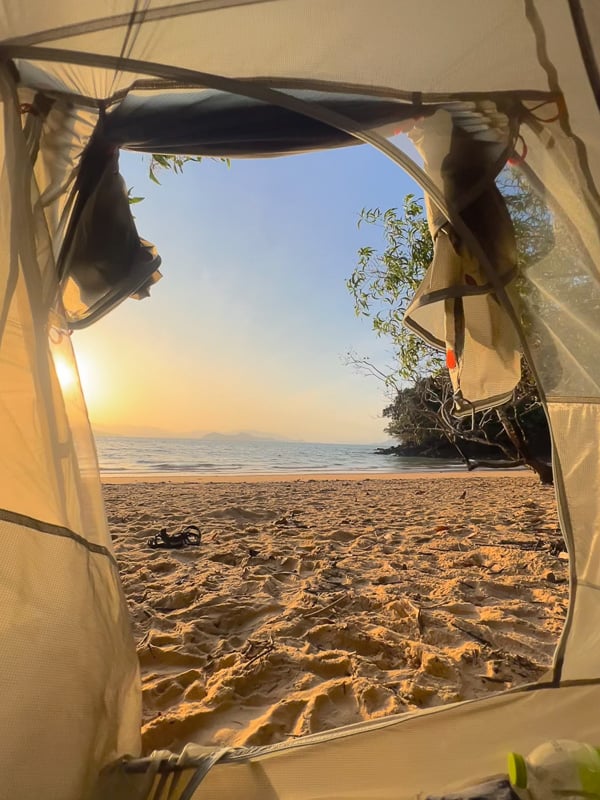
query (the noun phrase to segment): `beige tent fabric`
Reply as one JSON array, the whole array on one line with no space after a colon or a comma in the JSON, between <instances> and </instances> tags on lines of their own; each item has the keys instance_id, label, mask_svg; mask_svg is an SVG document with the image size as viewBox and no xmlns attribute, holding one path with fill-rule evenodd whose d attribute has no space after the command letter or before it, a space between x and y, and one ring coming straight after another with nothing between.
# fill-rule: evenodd
<instances>
[{"instance_id":1,"label":"beige tent fabric","mask_svg":"<svg viewBox=\"0 0 600 800\"><path fill-rule=\"evenodd\" d=\"M449 92L465 90L465 75L469 75L468 91L545 89L545 76L537 61L532 31L522 23L524 14L522 0L457 0L446 9L436 0L421 0L418 4L384 0L280 0L250 2L207 0L183 3L176 0L137 6L139 14L129 34L128 30L133 4L127 0L113 0L102 5L63 0L51 7L39 0L27 3L26 9L16 0L3 0L0 4L0 30L12 56L30 59L31 48L51 48L117 59L122 55L129 59L238 78L340 83L349 86L370 86L410 92ZM59 54L57 63L43 62L44 73L67 89L88 97L103 98L130 85L135 76L108 70L65 67ZM416 58L415 42L422 42ZM421 67L426 56L427 70Z\"/></svg>"},{"instance_id":2,"label":"beige tent fabric","mask_svg":"<svg viewBox=\"0 0 600 800\"><path fill-rule=\"evenodd\" d=\"M557 0L542 2L536 0L535 6L543 31L548 59L548 87L554 91L559 88L566 100L570 125L573 131L585 145L586 156L597 183L600 172L600 138L598 134L598 110L581 54L568 2ZM589 1L582 3L592 45L596 49L595 57L598 65L598 43L600 36L600 21L597 2ZM553 77L553 70L557 73Z\"/></svg>"},{"instance_id":3,"label":"beige tent fabric","mask_svg":"<svg viewBox=\"0 0 600 800\"><path fill-rule=\"evenodd\" d=\"M441 231L436 239L434 259L405 316L405 324L429 343L441 350L457 355L448 364L454 389L457 394L455 413L469 414L475 410L492 407L508 400L520 378L520 348L517 334L505 311L491 293L467 295L462 293L470 289L464 277L477 275L483 286L485 282L478 264L467 255L457 253L447 234ZM458 335L461 339L460 346L457 342Z\"/></svg>"},{"instance_id":4,"label":"beige tent fabric","mask_svg":"<svg viewBox=\"0 0 600 800\"><path fill-rule=\"evenodd\" d=\"M589 266L600 264L600 233L598 225L600 202L591 193L582 175L577 144L566 137L558 122L541 125L534 119L525 118L521 131L527 147L526 167L533 172L544 191L545 200L557 219L557 246L545 259L527 270L527 280L539 286L539 290L545 294L551 293L562 275L564 279L570 274L595 272L598 268ZM557 307L573 300L560 288L552 304ZM544 112L550 115L556 112L556 106L551 105ZM543 276L549 272L555 277L553 281L544 281Z\"/></svg>"},{"instance_id":5,"label":"beige tent fabric","mask_svg":"<svg viewBox=\"0 0 600 800\"><path fill-rule=\"evenodd\" d=\"M555 443L555 460L561 470L565 494L562 513L569 516L564 522L576 533L571 549L571 570L577 581L571 600L572 627L569 638L564 641L564 654L559 652L563 660L562 679L597 678L600 671L600 499L597 488L600 484L600 450L597 439L600 428L600 397L586 401L550 402L548 407Z\"/></svg>"},{"instance_id":6,"label":"beige tent fabric","mask_svg":"<svg viewBox=\"0 0 600 800\"><path fill-rule=\"evenodd\" d=\"M98 111L77 107L70 101L63 98L53 98L52 104L39 114L36 93L29 89L20 87L18 93L19 102L25 108L32 108L31 112L25 114L23 118L25 129L30 122L38 120L39 126L37 146L39 155L35 160L34 172L37 189L39 193L39 202L44 214L48 230L52 232L51 238L54 257L58 257L58 251L64 235L71 207L71 190L74 182L79 159L92 134L98 118Z\"/></svg>"},{"instance_id":7,"label":"beige tent fabric","mask_svg":"<svg viewBox=\"0 0 600 800\"><path fill-rule=\"evenodd\" d=\"M499 695L488 700L456 705L425 714L419 714L367 728L364 733L352 729L326 742L300 743L246 766L215 765L195 796L196 800L215 800L234 791L233 797L245 797L249 800L308 800L314 798L333 800L404 800L452 791L505 771L507 748L527 753L539 742L558 736L594 742L598 729L596 708L600 694L600 688L596 685Z\"/></svg>"},{"instance_id":8,"label":"beige tent fabric","mask_svg":"<svg viewBox=\"0 0 600 800\"><path fill-rule=\"evenodd\" d=\"M39 202L12 80L3 67L0 72L0 235L4 246L0 250L0 386L0 427L2 431L2 458L0 462L0 537L3 543L0 564L0 606L2 745L0 749L1 797L35 800L43 796L66 800L80 800L88 795L100 767L125 753L139 753L140 699L137 664L128 618L107 529L93 444L69 339L59 313L50 311L58 295L50 235Z\"/></svg>"},{"instance_id":9,"label":"beige tent fabric","mask_svg":"<svg viewBox=\"0 0 600 800\"><path fill-rule=\"evenodd\" d=\"M473 701L351 726L325 734L318 734L268 748L257 748L233 763L216 763L193 794L183 795L194 770L168 775L155 795L160 779L149 782L142 774L128 773L112 781L108 777L97 799L109 797L113 800L178 800L182 797L204 800L313 800L407 800L451 792L505 772L507 751L527 752L547 738L563 737L596 742L598 729L597 708L600 697L600 684L508 692L480 701ZM176 788L169 794L176 777Z\"/></svg>"},{"instance_id":10,"label":"beige tent fabric","mask_svg":"<svg viewBox=\"0 0 600 800\"><path fill-rule=\"evenodd\" d=\"M3 610L0 626L2 748L0 752L1 797L28 800L51 797L61 800L82 800L87 797L101 767L127 753L139 753L140 702L135 657L131 643L129 623L120 588L116 567L106 555L93 550L65 535L34 527L37 522L26 519L21 524L0 520L2 555L0 563L0 600Z\"/></svg>"}]
</instances>

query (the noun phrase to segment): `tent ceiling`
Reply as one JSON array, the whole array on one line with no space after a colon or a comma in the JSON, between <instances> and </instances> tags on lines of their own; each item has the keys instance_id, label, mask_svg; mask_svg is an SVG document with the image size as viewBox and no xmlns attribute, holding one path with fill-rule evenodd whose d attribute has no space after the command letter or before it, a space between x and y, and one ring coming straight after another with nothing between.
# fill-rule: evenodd
<instances>
[{"instance_id":1,"label":"tent ceiling","mask_svg":"<svg viewBox=\"0 0 600 800\"><path fill-rule=\"evenodd\" d=\"M537 60L534 34L526 19L522 0L504 0L503 4L485 0L457 0L448 6L429 0L400 7L396 0L279 0L239 3L207 2L139 4L136 9L123 0L110 3L112 14L97 16L97 4L70 2L50 4L37 0L24 4L6 0L0 6L0 29L5 32L0 49L8 57L35 62L46 59L44 85L54 84L57 90L104 100L130 87L139 78L152 75L193 80L191 73L198 72L245 80L263 79L272 85L290 82L329 84L347 89L365 87L382 91L447 95L460 92L547 91L547 77ZM423 72L424 47L429 68Z\"/></svg>"}]
</instances>

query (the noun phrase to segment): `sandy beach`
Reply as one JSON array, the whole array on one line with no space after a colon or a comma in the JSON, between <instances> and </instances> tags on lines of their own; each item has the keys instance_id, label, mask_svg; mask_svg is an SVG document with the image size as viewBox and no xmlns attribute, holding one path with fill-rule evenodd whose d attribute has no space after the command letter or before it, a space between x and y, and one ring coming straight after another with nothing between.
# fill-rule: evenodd
<instances>
[{"instance_id":1,"label":"sandy beach","mask_svg":"<svg viewBox=\"0 0 600 800\"><path fill-rule=\"evenodd\" d=\"M568 598L567 562L562 558L554 492L527 473L370 476L294 476L230 478L129 480L103 479L109 524L132 617L142 672L145 749L178 748L190 740L204 744L262 745L363 720L484 695L539 678L549 666L564 620ZM146 542L163 527L173 534L189 523L200 527L201 544L179 550L151 549Z\"/></svg>"}]
</instances>

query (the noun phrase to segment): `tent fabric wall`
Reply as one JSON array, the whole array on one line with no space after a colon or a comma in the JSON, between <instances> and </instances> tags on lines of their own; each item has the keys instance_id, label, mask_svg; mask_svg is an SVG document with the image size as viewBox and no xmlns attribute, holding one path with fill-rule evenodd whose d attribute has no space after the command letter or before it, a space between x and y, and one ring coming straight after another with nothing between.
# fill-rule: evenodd
<instances>
[{"instance_id":1,"label":"tent fabric wall","mask_svg":"<svg viewBox=\"0 0 600 800\"><path fill-rule=\"evenodd\" d=\"M585 155L597 184L600 173L600 138L598 134L598 107L577 37L570 8L579 5L578 0L567 2L559 2L555 0L548 2L533 2L529 0L530 16L538 30L538 44L545 52L548 60L545 64L548 86L551 91L558 91L564 95L567 104L568 120L567 125L577 137L585 149ZM593 13L587 3L585 17L591 39L597 50L598 34L598 27L591 28L599 23L597 5Z\"/></svg>"},{"instance_id":2,"label":"tent fabric wall","mask_svg":"<svg viewBox=\"0 0 600 800\"><path fill-rule=\"evenodd\" d=\"M198 800L214 800L222 796L290 800L329 800L358 799L397 800L443 794L477 782L479 778L505 773L507 749L513 748L518 752L528 752L538 743L555 736L593 742L599 726L596 712L600 689L597 685L519 692L434 710L430 713L411 715L399 720L342 732L337 737L312 743L299 742L245 765L215 765L194 797Z\"/></svg>"},{"instance_id":3,"label":"tent fabric wall","mask_svg":"<svg viewBox=\"0 0 600 800\"><path fill-rule=\"evenodd\" d=\"M69 337L55 308L58 292L51 241L36 189L12 77L0 67L0 234L3 246L0 250L0 386L0 426L2 430L2 457L0 461L0 534L3 555L0 561L1 646L2 745L0 749L1 797L27 800L46 795L59 800L84 797L100 767L125 753L139 753L140 702L137 664L128 617L105 519L94 449Z\"/></svg>"},{"instance_id":4,"label":"tent fabric wall","mask_svg":"<svg viewBox=\"0 0 600 800\"><path fill-rule=\"evenodd\" d=\"M530 152L526 163L576 230L575 251L582 253L581 274L598 293L598 191L600 144L598 109L571 12L580 4L563 0L459 0L442 8L437 0L266 0L133 3L123 0L95 3L0 0L0 57L15 63L0 69L3 126L0 135L0 230L5 247L0 253L0 423L7 432L0 464L0 534L6 543L0 574L0 596L7 611L2 621L4 729L11 732L0 758L7 796L28 800L44 795L70 800L87 797L97 771L114 759L139 752L139 698L136 659L104 515L93 446L77 380L59 382L59 363L72 364L72 352L59 305L55 263L71 213L71 189L79 157L100 115L133 87L140 93L179 87L210 87L262 99L267 89L281 89L281 105L289 106L291 90L317 89L428 102L507 93L529 101L557 99L561 113L555 127L525 118L522 131ZM496 292L519 325L549 403L563 523L570 549L574 597L567 626L548 686L350 729L260 751L235 755L212 769L194 797L267 798L392 798L447 791L475 776L501 771L507 747L525 750L553 734L598 741L599 616L597 542L600 510L589 498L589 485L597 486L600 382L586 359L598 332L596 317L559 290L545 261L529 271L530 301L499 282ZM125 765L99 786L97 798L146 797L149 777L128 772ZM40 90L54 101L46 116L22 127L18 104L32 103ZM558 301L554 318L533 302L541 295ZM598 13L588 1L580 5L587 25L598 25ZM313 104L314 118L336 125L330 109ZM530 330L520 314L529 307L538 325ZM39 148L33 175L30 147L37 131ZM558 261L567 275L572 267L564 252Z\"/></svg>"},{"instance_id":5,"label":"tent fabric wall","mask_svg":"<svg viewBox=\"0 0 600 800\"><path fill-rule=\"evenodd\" d=\"M173 768L158 793L161 772L149 782L145 776L127 771L106 775L94 800L177 800L181 797L206 800L316 800L399 800L445 794L476 783L481 779L506 772L506 751L527 752L546 739L562 737L594 742L598 731L597 709L600 698L600 686L594 682L587 684L517 690L485 699L437 708L429 711L349 726L324 734L317 734L267 748L255 748L249 752L234 752L212 768L199 787L190 796L183 793L194 772L192 765L182 772ZM176 776L176 788L169 794Z\"/></svg>"},{"instance_id":6,"label":"tent fabric wall","mask_svg":"<svg viewBox=\"0 0 600 800\"><path fill-rule=\"evenodd\" d=\"M569 636L564 638L558 656L561 680L597 678L600 672L600 528L600 498L596 490L600 483L600 451L598 439L600 428L600 397L582 402L576 399L548 404L549 417L555 443L555 463L561 474L564 496L560 511L569 518L562 522L576 534L571 549L572 584L570 610L571 621Z\"/></svg>"}]
</instances>

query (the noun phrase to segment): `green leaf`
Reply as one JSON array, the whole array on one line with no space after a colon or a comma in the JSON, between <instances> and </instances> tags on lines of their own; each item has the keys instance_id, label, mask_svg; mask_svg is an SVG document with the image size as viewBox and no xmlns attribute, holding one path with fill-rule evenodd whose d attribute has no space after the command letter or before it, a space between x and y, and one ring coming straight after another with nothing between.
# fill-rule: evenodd
<instances>
[{"instance_id":1,"label":"green leaf","mask_svg":"<svg viewBox=\"0 0 600 800\"><path fill-rule=\"evenodd\" d=\"M152 163L151 164L149 170L149 176L150 180L159 185L160 185L160 182L156 176Z\"/></svg>"},{"instance_id":2,"label":"green leaf","mask_svg":"<svg viewBox=\"0 0 600 800\"><path fill-rule=\"evenodd\" d=\"M127 191L127 195L128 201L130 205L136 204L143 201L146 198L139 196L132 196L133 188L134 187L130 187Z\"/></svg>"}]
</instances>

